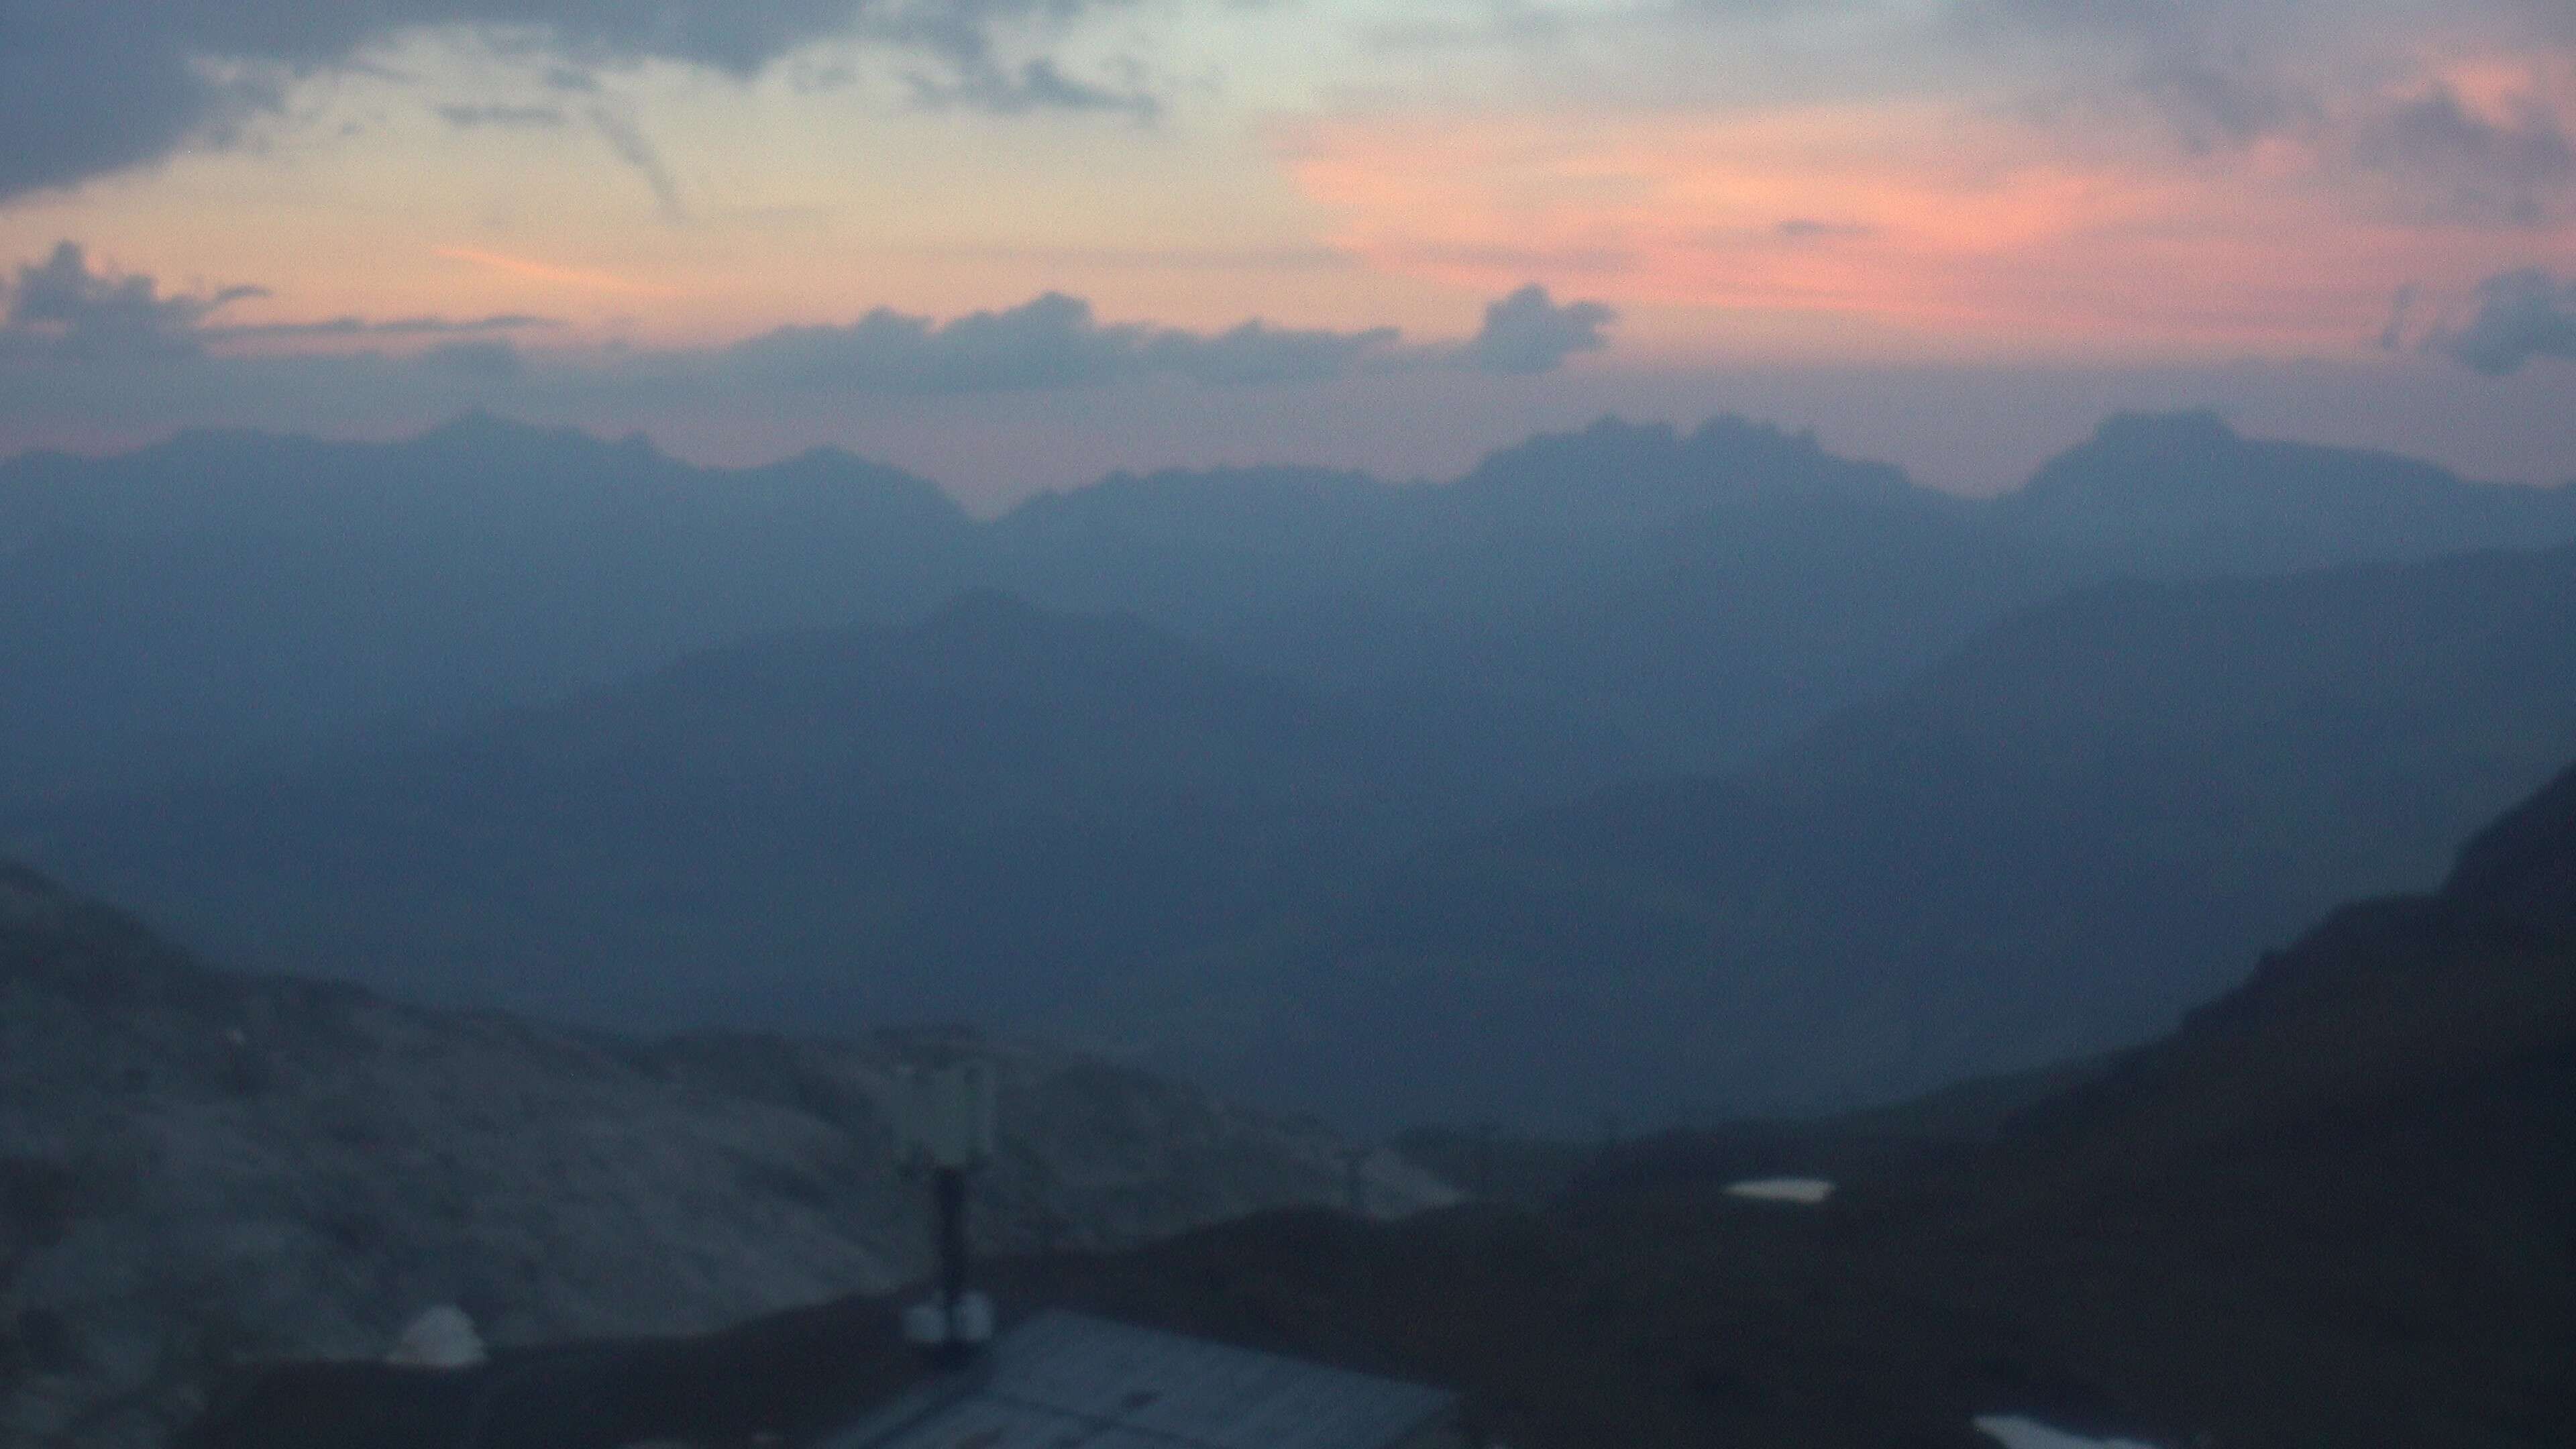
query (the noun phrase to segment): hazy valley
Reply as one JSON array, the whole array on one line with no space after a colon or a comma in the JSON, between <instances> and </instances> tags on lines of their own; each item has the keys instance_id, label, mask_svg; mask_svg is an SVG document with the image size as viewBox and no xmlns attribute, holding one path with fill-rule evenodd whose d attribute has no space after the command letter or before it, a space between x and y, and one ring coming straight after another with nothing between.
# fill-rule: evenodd
<instances>
[{"instance_id":1,"label":"hazy valley","mask_svg":"<svg viewBox=\"0 0 2576 1449\"><path fill-rule=\"evenodd\" d=\"M2524 1443L2566 1390L2543 1365L2568 1265L2536 1224L2563 1201L2564 781L2473 844L2438 898L2342 913L2285 958L2266 958L2344 901L2432 886L2459 843L2576 759L2576 490L2472 484L2398 457L2244 440L2206 415L2114 418L2015 492L1973 502L1732 418L1689 433L1610 422L1510 448L1445 484L1288 469L1113 478L978 521L922 481L833 453L735 474L481 416L390 446L207 434L100 461L33 455L0 466L8 698L0 844L34 866L4 887L0 1414L37 1442L151 1443L263 1360L370 1357L424 1305L463 1304L502 1348L744 1328L663 1342L644 1377L771 1361L764 1334L875 1334L883 1299L925 1266L919 1189L896 1172L883 1097L904 1067L966 1050L1005 1064L1005 1146L976 1218L1007 1289L1458 1383L1511 1443L1678 1442L1804 1426L1802 1443L1959 1442L1971 1414L2011 1407L2118 1428L2297 1441L2218 1366L2239 1353L2306 1402L2358 1364L2383 1377L2348 1422L2416 1394L2415 1443ZM261 1443L260 1414L380 1403L372 1381L221 1406L208 1443ZM1728 1181L1789 1171L1843 1185L1815 1211L1726 1200ZM1272 1210L1347 1204L1354 1161L1373 1213L1495 1198L1385 1231ZM2377 1235L2402 1216L2458 1269L2438 1291L2410 1281ZM1577 1320L1641 1344L1589 1385L1564 1380ZM2217 1283L2188 1266L2220 1244L2282 1264L2260 1283ZM2475 1204L2414 1208L2453 1169L2481 1183ZM2123 1319L2059 1288L2110 1282Z\"/></svg>"},{"instance_id":2,"label":"hazy valley","mask_svg":"<svg viewBox=\"0 0 2576 1449\"><path fill-rule=\"evenodd\" d=\"M2207 415L2120 418L1993 502L1963 501L1769 428L1722 418L1691 434L1611 422L1503 450L1454 483L1398 485L1297 469L1111 479L976 523L920 481L831 454L732 476L621 445L474 418L390 448L205 436L94 464L22 458L0 480L16 548L14 779L0 841L228 960L358 980L399 995L648 1030L971 1019L1064 1035L1294 1109L1386 1126L1496 1116L1576 1131L1605 1113L1643 1122L1848 1106L2143 1039L2336 899L2425 882L2449 844L2576 752L2576 553L2576 490L2474 485L2407 459L2241 439Z\"/></svg>"}]
</instances>

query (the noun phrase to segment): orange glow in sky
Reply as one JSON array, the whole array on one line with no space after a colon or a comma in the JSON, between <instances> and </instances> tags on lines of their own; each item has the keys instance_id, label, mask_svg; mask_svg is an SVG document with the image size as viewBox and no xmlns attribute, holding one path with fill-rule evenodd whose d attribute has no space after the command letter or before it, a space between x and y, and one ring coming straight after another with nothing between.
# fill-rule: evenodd
<instances>
[{"instance_id":1,"label":"orange glow in sky","mask_svg":"<svg viewBox=\"0 0 2576 1449\"><path fill-rule=\"evenodd\" d=\"M432 254L440 258L470 263L526 279L588 291L640 297L672 297L680 294L677 288L636 281L599 270L563 266L474 248L460 247L438 247Z\"/></svg>"},{"instance_id":2,"label":"orange glow in sky","mask_svg":"<svg viewBox=\"0 0 2576 1449\"><path fill-rule=\"evenodd\" d=\"M918 335L1055 292L1078 302L1081 338L1293 336L1335 380L1436 363L1461 396L1519 374L1475 350L1488 307L1533 283L1600 331L1541 360L1553 378L1779 368L2309 366L2528 377L2576 366L2504 322L2475 357L2451 345L2505 282L2555 308L2576 289L2576 27L2545 0L2339 0L2335 6L2192 0L2096 7L1969 0L1850 0L1819 6L1662 0L1326 0L1218 6L1191 0L1042 0L973 8L971 45L930 42L819 0L758 15L711 0L644 7L706 24L638 24L629 7L528 0L529 25L494 29L482 4L344 7L294 0L321 35L286 46L227 6L167 7L168 44L152 48L68 5L47 66L100 83L53 93L64 156L0 147L0 288L77 246L96 327L75 337L63 313L15 325L0 290L1 441L143 434L158 420L291 416L315 394L276 368L169 370L168 360L375 359L334 376L424 409L484 397L657 420L680 385L782 329L826 331L794 406L837 428L836 396L890 398L948 372L825 365L857 321ZM257 84L158 134L117 85L187 86L237 72ZM2527 427L2523 457L2550 457L2554 406ZM162 405L108 365L120 338ZM1319 379L1290 367L1262 382L1277 395ZM992 397L1046 371L995 368Z\"/></svg>"},{"instance_id":3,"label":"orange glow in sky","mask_svg":"<svg viewBox=\"0 0 2576 1449\"><path fill-rule=\"evenodd\" d=\"M2173 354L2347 349L2384 323L2395 286L2412 277L2485 274L2538 247L2569 255L2576 228L2447 226L2372 214L2322 182L2323 159L2286 140L2236 156L2092 157L2068 154L2031 129L1922 105L1801 110L1740 117L1430 116L1320 122L1297 129L1282 145L1297 181L1335 217L1331 239L1380 267L1480 289L1531 276L1636 302L1711 312L1811 312L1883 323L1896 352Z\"/></svg>"}]
</instances>

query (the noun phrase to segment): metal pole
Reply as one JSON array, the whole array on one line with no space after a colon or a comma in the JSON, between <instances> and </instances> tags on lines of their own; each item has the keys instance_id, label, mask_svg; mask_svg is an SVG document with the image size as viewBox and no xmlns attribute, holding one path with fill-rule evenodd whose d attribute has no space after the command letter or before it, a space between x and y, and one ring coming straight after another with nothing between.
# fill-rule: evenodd
<instances>
[{"instance_id":1,"label":"metal pole","mask_svg":"<svg viewBox=\"0 0 2576 1449\"><path fill-rule=\"evenodd\" d=\"M961 1318L968 1282L967 1197L965 1168L956 1166L936 1167L933 1177L939 1256L938 1304L942 1322L941 1341L929 1351L934 1366L952 1371L971 1361L976 1347L965 1339Z\"/></svg>"},{"instance_id":2,"label":"metal pole","mask_svg":"<svg viewBox=\"0 0 2576 1449\"><path fill-rule=\"evenodd\" d=\"M934 1189L938 1216L941 1295L944 1308L953 1318L966 1291L969 1265L966 1229L966 1173L961 1167L941 1167L935 1172Z\"/></svg>"}]
</instances>

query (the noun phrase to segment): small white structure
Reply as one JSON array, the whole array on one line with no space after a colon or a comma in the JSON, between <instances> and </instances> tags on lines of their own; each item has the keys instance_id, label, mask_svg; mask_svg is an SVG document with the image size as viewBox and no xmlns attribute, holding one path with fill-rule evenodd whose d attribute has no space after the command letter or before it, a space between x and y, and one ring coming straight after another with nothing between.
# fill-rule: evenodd
<instances>
[{"instance_id":1,"label":"small white structure","mask_svg":"<svg viewBox=\"0 0 2576 1449\"><path fill-rule=\"evenodd\" d=\"M1740 1181L1729 1185L1725 1190L1728 1195L1751 1200L1814 1206L1822 1203L1833 1193L1835 1185L1829 1180L1810 1178L1768 1178Z\"/></svg>"},{"instance_id":2,"label":"small white structure","mask_svg":"<svg viewBox=\"0 0 2576 1449\"><path fill-rule=\"evenodd\" d=\"M905 1072L896 1078L890 1104L893 1128L902 1154L916 1168L964 1170L991 1160L995 1153L995 1127L998 1081L991 1061L969 1058L934 1069Z\"/></svg>"},{"instance_id":3,"label":"small white structure","mask_svg":"<svg viewBox=\"0 0 2576 1449\"><path fill-rule=\"evenodd\" d=\"M457 1306L442 1304L424 1311L404 1329L384 1359L391 1366L441 1370L460 1370L479 1366L488 1361L488 1353L470 1316Z\"/></svg>"},{"instance_id":4,"label":"small white structure","mask_svg":"<svg viewBox=\"0 0 2576 1449\"><path fill-rule=\"evenodd\" d=\"M1987 1415L1972 1419L1972 1427L2007 1449L2159 1449L2153 1445L2133 1439L2094 1439L2073 1434L2022 1416Z\"/></svg>"}]
</instances>

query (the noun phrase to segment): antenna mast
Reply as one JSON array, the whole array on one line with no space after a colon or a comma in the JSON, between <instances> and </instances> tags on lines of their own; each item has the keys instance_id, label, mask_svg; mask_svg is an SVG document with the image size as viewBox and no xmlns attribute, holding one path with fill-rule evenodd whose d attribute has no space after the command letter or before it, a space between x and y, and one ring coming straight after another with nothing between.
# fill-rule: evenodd
<instances>
[{"instance_id":1,"label":"antenna mast","mask_svg":"<svg viewBox=\"0 0 2576 1449\"><path fill-rule=\"evenodd\" d=\"M969 1058L936 1068L907 1072L897 1079L896 1125L907 1168L929 1176L939 1273L933 1298L910 1307L905 1316L906 1337L929 1352L934 1363L945 1369L963 1366L993 1333L993 1315L989 1298L969 1290L968 1174L994 1157L997 1081L991 1062Z\"/></svg>"}]
</instances>

